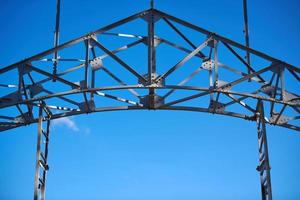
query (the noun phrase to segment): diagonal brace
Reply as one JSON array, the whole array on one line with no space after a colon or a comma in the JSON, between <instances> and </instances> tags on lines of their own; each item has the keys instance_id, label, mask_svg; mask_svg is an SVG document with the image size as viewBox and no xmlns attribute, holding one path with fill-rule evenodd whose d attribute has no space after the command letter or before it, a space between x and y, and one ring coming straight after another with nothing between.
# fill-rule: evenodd
<instances>
[{"instance_id":1,"label":"diagonal brace","mask_svg":"<svg viewBox=\"0 0 300 200\"><path fill-rule=\"evenodd\" d=\"M137 72L131 67L123 61L117 56L97 41L95 39L91 38L91 39L96 46L97 46L104 51L104 52L110 56L117 62L126 69L134 75L140 80L144 80L142 81L146 82L146 79Z\"/></svg>"},{"instance_id":2,"label":"diagonal brace","mask_svg":"<svg viewBox=\"0 0 300 200\"><path fill-rule=\"evenodd\" d=\"M204 47L206 47L209 41L212 40L212 37L210 37L206 40L199 46L185 57L175 65L162 75L155 80L158 81L164 79L172 73L183 65L194 56L200 52Z\"/></svg>"}]
</instances>

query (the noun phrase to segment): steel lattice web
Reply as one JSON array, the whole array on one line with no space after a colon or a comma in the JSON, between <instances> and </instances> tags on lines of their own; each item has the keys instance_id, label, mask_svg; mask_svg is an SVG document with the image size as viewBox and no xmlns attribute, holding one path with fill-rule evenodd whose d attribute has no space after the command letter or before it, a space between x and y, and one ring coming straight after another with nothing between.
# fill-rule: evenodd
<instances>
[{"instance_id":1,"label":"steel lattice web","mask_svg":"<svg viewBox=\"0 0 300 200\"><path fill-rule=\"evenodd\" d=\"M2 131L36 122L38 117L37 110L40 101L44 101L47 108L57 111L52 115L52 119L84 113L117 110L142 109L150 109L185 110L214 113L236 117L248 120L255 120L257 101L269 102L265 107L267 123L292 129L300 130L297 124L299 117L299 77L300 69L296 67L244 46L240 44L157 10L147 10L68 42L22 61L1 69L1 93L0 106L4 113L1 117L0 130ZM108 32L126 23L136 21L141 24L140 18L148 22L152 16L157 26L165 25L170 27L185 40L187 44L180 44L173 42L162 36L156 31L155 35L127 34ZM179 29L175 26L174 22L194 30L197 35L199 44L194 44L187 39ZM134 66L126 62L126 56L128 56L132 47L141 51L141 55L133 55L137 61L139 66ZM48 57L58 50L60 57L57 75L52 74L52 59ZM164 63L159 64L160 52L180 56L174 56L173 63L168 66ZM252 67L248 65L241 56L247 49L253 57ZM107 43L113 46L127 41L131 42L109 50ZM18 77L13 83L3 77L9 76ZM67 55L71 51L76 52L76 59L73 59L74 55ZM109 104L106 100L104 105L102 99L110 99ZM113 38L113 43L111 37L119 37L123 40ZM151 49L146 57L147 48ZM68 56L73 56L72 59L64 58ZM185 53L181 54L172 49Z\"/></svg>"},{"instance_id":2,"label":"steel lattice web","mask_svg":"<svg viewBox=\"0 0 300 200\"><path fill-rule=\"evenodd\" d=\"M269 168L265 130L265 123L299 131L300 106L299 101L299 80L300 69L294 66L199 27L155 9L149 9L104 27L96 31L75 39L14 64L0 69L1 83L1 94L0 103L1 113L0 132L33 123L39 122L39 135L44 137L48 140L48 131L42 130L42 123L53 119L86 113L122 110L156 109L161 110L182 110L211 113L230 116L252 121L257 121L258 127L259 150L261 157L258 169L261 173L263 198L272 199L269 181ZM252 60L251 65L241 56L250 53ZM40 164L47 172L47 155L41 158L45 162ZM170 30L177 37L176 41L171 41L169 36ZM57 63L57 70L53 74L52 62ZM43 179L35 186L43 189ZM55 53L61 56L56 59L50 57ZM192 42L185 32L192 36L196 43ZM36 178L45 176L37 173ZM9 80L4 77L18 77ZM127 30L126 34L121 30Z\"/></svg>"}]
</instances>

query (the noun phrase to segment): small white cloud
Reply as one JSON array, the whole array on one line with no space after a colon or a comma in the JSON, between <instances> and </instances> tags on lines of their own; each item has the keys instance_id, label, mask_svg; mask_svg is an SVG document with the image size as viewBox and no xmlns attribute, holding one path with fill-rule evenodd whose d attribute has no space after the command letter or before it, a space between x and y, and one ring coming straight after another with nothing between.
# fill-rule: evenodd
<instances>
[{"instance_id":1,"label":"small white cloud","mask_svg":"<svg viewBox=\"0 0 300 200\"><path fill-rule=\"evenodd\" d=\"M84 128L84 133L86 134L90 134L91 132L90 128Z\"/></svg>"},{"instance_id":2,"label":"small white cloud","mask_svg":"<svg viewBox=\"0 0 300 200\"><path fill-rule=\"evenodd\" d=\"M79 132L79 129L76 124L71 118L65 117L63 118L61 118L53 120L53 127L58 126L62 127L65 126L71 130L77 132Z\"/></svg>"}]
</instances>

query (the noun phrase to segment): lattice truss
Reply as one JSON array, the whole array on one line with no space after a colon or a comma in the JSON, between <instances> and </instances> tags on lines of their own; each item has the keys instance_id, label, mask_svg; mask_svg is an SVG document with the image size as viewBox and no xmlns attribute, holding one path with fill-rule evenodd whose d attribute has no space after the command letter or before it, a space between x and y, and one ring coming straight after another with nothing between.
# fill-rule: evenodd
<instances>
[{"instance_id":1,"label":"lattice truss","mask_svg":"<svg viewBox=\"0 0 300 200\"><path fill-rule=\"evenodd\" d=\"M4 68L0 70L1 89L0 108L0 131L6 130L38 122L39 106L51 111L51 119L64 117L86 113L107 111L148 109L167 110L181 110L205 112L230 116L255 121L258 102L264 102L264 110L266 123L300 131L299 77L300 69L294 66L255 50L248 48L241 44L162 12L154 9L150 9L136 14L83 36ZM251 63L246 62L244 56L248 51L251 56ZM60 56L56 59L51 58L56 52Z\"/></svg>"}]
</instances>

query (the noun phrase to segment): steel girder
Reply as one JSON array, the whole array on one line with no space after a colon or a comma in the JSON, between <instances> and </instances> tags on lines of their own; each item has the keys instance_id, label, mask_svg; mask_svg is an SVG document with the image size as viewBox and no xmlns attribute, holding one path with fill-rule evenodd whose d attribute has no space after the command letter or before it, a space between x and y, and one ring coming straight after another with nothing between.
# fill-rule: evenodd
<instances>
[{"instance_id":1,"label":"steel girder","mask_svg":"<svg viewBox=\"0 0 300 200\"><path fill-rule=\"evenodd\" d=\"M268 102L269 106L265 108L267 123L292 129L299 131L299 89L299 77L300 69L294 66L255 50L246 47L236 42L154 9L150 9L136 14L88 34L4 68L0 69L0 75L2 80L0 104L1 112L0 130L2 131L37 122L38 117L36 109L39 101L43 100L48 108L56 111L52 117L53 119L82 113L123 109L144 109L191 110L232 116L255 121L255 106L258 100ZM146 75L141 73L122 59L118 55L138 45L148 45L148 69ZM187 54L181 60L161 74L156 73L156 52L161 46L167 45ZM144 19L148 27L148 32L147 36L130 34L112 33L108 31L138 19ZM155 34L154 26L159 21L163 22L184 40L188 47L168 40ZM100 39L105 36L111 36L135 39L135 41L112 50L106 48ZM47 58L55 53L64 51L78 45L82 45L81 49L83 53L82 57L74 59L59 58L55 59ZM171 77L174 73L176 78L180 79L180 75L175 73L182 68L192 59L196 59L200 66L187 77L181 76L182 82L173 83ZM175 26L187 27L201 34L205 37L201 44L197 46ZM114 60L122 68L128 72L128 76L122 79L121 75L111 72L111 68L105 63L108 58ZM97 85L97 73L107 73L117 83L110 85ZM99 106L94 96L98 96L125 103L120 106ZM239 54L246 52L258 58L257 65L250 66ZM201 72L208 73L207 84L186 84L200 76ZM110 95L108 92L126 90L134 95L134 99L121 98L117 95ZM220 59L222 52L227 50L226 55L231 54L236 60L233 66ZM58 63L58 74L53 74L47 65L47 61ZM179 91L189 91L191 95L180 95L176 98L171 98L173 94ZM192 100L205 99L201 105L195 107ZM129 85L125 80L130 76L137 79ZM19 78L9 81L3 78L12 75ZM138 96L138 91L148 91L148 95ZM47 103L52 100L60 99L60 103ZM83 100L79 99L75 94L82 94ZM7 113L6 109L14 110L16 111ZM56 87L64 88L62 91ZM204 54L208 49L208 55ZM78 76L79 70L82 75ZM288 90L286 85L291 86Z\"/></svg>"},{"instance_id":2,"label":"steel girder","mask_svg":"<svg viewBox=\"0 0 300 200\"><path fill-rule=\"evenodd\" d=\"M50 114L46 118L42 117L43 111L55 111L51 116L51 120L86 113L125 110L181 110L212 113L234 117L257 122L258 126L259 151L260 155L267 155L267 149L259 146L267 147L265 123L290 129L300 131L299 116L300 111L299 96L300 69L292 65L219 35L155 9L151 9L141 12L43 52L19 62L0 69L1 90L0 107L0 132L33 123L39 123L39 139L41 135L41 123L45 121L50 124ZM262 178L269 181L267 185L262 187L263 199L272 199L268 156L259 161L267 162L267 166L260 164L258 168ZM119 28L129 24L142 22L146 27L148 32L142 31L133 34L114 32ZM245 53L252 58L251 66L241 55ZM169 32L163 31L159 32L158 26L163 26L169 28ZM144 60L138 54L147 46ZM39 160L40 152L37 156L37 171L40 170ZM39 191L39 187L36 176L35 194ZM169 37L172 31L179 41L171 41L176 37ZM176 62L171 64L166 62L166 57ZM55 74L51 69L51 63L55 63ZM139 67L133 67L132 61L137 61ZM130 53L131 49L139 47L134 53ZM59 55L64 57L48 58L54 55ZM116 44L121 37L123 43ZM140 29L136 28L131 31L136 32ZM163 52L163 47L168 50ZM40 148L38 143L38 152Z\"/></svg>"}]
</instances>

